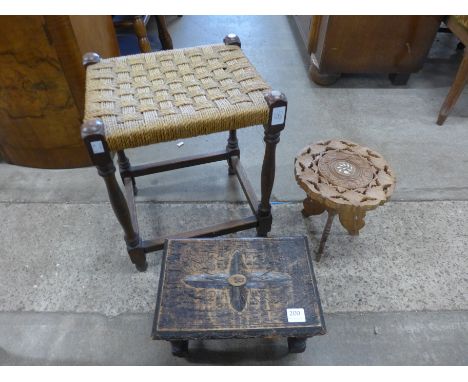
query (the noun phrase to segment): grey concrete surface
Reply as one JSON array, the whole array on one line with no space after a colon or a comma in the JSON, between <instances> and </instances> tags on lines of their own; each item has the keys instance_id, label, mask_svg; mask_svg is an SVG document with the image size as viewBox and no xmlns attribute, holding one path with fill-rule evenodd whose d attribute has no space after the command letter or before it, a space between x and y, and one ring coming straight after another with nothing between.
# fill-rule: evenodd
<instances>
[{"instance_id":1,"label":"grey concrete surface","mask_svg":"<svg viewBox=\"0 0 468 382\"><path fill-rule=\"evenodd\" d=\"M468 311L452 311L448 312L409 312L387 313L346 313L325 315L328 333L308 340L306 352L299 354L288 354L286 339L267 339L194 341L189 344L189 356L185 358L172 357L168 342L150 340L151 314L126 314L111 318L95 314L59 313L0 313L0 365L220 365L464 365L468 363L467 349L468 345Z\"/></svg>"},{"instance_id":2,"label":"grey concrete surface","mask_svg":"<svg viewBox=\"0 0 468 382\"><path fill-rule=\"evenodd\" d=\"M0 263L0 311L50 311L94 312L112 316L127 312L137 313L153 311L159 277L161 252L148 255L150 267L146 273L137 272L128 258L120 229L109 204L33 204L0 204L0 213L4 222L0 235L0 242L4 243ZM368 214L367 224L358 237L350 237L337 221L333 227L324 258L315 268L323 305L325 312L444 310L468 310L468 264L466 260L468 249L468 202L407 202L389 203ZM203 224L211 224L249 215L248 206L222 203L177 204L139 203L138 210L143 238L149 238L185 229L193 229ZM300 215L301 203L274 205L273 236L286 235L309 235L312 248L316 248L325 222L325 215L304 221ZM236 234L240 236L253 236L256 231L251 230Z\"/></svg>"},{"instance_id":3,"label":"grey concrete surface","mask_svg":"<svg viewBox=\"0 0 468 382\"><path fill-rule=\"evenodd\" d=\"M288 122L278 147L276 180L272 199L281 203L274 205L273 235L308 235L312 249L317 246L326 216L303 220L300 214L303 193L293 180L293 157L305 144L322 139L343 138L372 147L386 157L397 174L397 186L392 202L369 213L360 237L350 237L336 221L323 258L315 267L329 334L311 341L307 353L288 357L284 341L225 341L193 344L196 350L188 361L170 357L167 344L150 341L151 317L155 302L161 252L149 255L149 271L139 274L128 260L120 228L110 208L105 187L94 168L55 171L25 168L0 162L0 364L221 364L467 364L468 267L466 257L468 246L468 182L466 141L468 137L467 88L443 127L435 125L436 116L454 77L461 55L455 53L456 40L450 35L439 35L421 72L412 75L407 86L393 87L384 75L345 75L328 89L314 85L307 77L307 58L290 19L281 16L223 17L185 16L168 24L176 48L219 42L228 31L240 34L245 52L267 81L287 94L289 101ZM227 163L217 163L138 179L140 228L145 237L173 232L248 214L248 208L237 181L227 175ZM186 139L180 149L174 141L127 152L134 163L173 158L225 147L226 134ZM258 194L260 166L263 155L262 126L239 130L242 162ZM254 236L252 230L237 235Z\"/></svg>"}]
</instances>

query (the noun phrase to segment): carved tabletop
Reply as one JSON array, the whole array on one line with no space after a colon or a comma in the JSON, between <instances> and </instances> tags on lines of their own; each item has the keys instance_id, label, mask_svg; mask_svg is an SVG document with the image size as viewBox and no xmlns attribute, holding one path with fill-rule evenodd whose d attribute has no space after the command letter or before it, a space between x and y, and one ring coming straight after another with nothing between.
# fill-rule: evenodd
<instances>
[{"instance_id":1,"label":"carved tabletop","mask_svg":"<svg viewBox=\"0 0 468 382\"><path fill-rule=\"evenodd\" d=\"M175 355L187 350L187 341L200 339L245 338L281 336L288 337L289 350L295 352L305 351L305 340L309 337L326 333L322 311L306 237L271 238L173 239L166 242L162 265L152 338L171 341Z\"/></svg>"},{"instance_id":2,"label":"carved tabletop","mask_svg":"<svg viewBox=\"0 0 468 382\"><path fill-rule=\"evenodd\" d=\"M357 234L364 225L364 218L366 211L374 209L388 200L392 194L395 186L395 177L393 171L383 157L377 152L349 141L341 140L329 140L316 143L306 147L298 154L295 160L295 176L298 183L307 195L304 205L304 212L306 216L322 213L326 210L339 214L340 222L351 234Z\"/></svg>"}]
</instances>

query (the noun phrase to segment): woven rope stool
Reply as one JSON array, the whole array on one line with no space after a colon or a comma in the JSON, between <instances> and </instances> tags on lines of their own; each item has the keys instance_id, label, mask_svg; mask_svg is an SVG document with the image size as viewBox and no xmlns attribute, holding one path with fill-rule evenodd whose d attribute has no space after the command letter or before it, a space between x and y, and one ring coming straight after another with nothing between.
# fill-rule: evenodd
<instances>
[{"instance_id":1,"label":"woven rope stool","mask_svg":"<svg viewBox=\"0 0 468 382\"><path fill-rule=\"evenodd\" d=\"M85 53L83 60L86 70L85 114L81 134L93 163L106 184L112 207L123 229L128 252L131 260L140 272L147 269L146 253L162 249L166 238L142 240L139 235L134 197L136 193L135 178L141 176L218 161L227 160L230 174L237 176L254 215L245 218L170 236L172 238L209 237L226 234L256 227L258 236L266 236L271 229L272 220L270 200L275 174L275 150L286 121L287 99L281 92L271 90L242 52L239 38L233 34L224 37L224 44L210 45L191 48L103 59L97 53ZM126 155L124 149L219 132L230 131L226 149L213 153L150 164L132 165ZM241 164L236 129L255 125L264 125L265 152L261 175L261 198L259 202ZM115 179L115 169L112 152L117 152L119 168L125 191L125 197Z\"/></svg>"},{"instance_id":2,"label":"woven rope stool","mask_svg":"<svg viewBox=\"0 0 468 382\"><path fill-rule=\"evenodd\" d=\"M320 214L327 210L328 216L317 253L316 260L320 261L335 215L338 214L341 223L351 235L359 235L359 230L365 226L364 220L366 211L372 210L385 203L392 195L395 185L395 177L393 171L381 155L367 147L363 147L351 142L342 140L330 140L313 144L304 148L295 159L295 177L300 187L306 192L307 196L303 202L303 217Z\"/></svg>"}]
</instances>

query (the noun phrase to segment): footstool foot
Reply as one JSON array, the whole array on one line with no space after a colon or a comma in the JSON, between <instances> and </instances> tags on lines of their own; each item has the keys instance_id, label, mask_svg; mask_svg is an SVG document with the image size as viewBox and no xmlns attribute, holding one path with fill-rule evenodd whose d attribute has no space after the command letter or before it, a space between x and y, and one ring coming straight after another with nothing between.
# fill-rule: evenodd
<instances>
[{"instance_id":1,"label":"footstool foot","mask_svg":"<svg viewBox=\"0 0 468 382\"><path fill-rule=\"evenodd\" d=\"M145 260L144 264L138 265L140 264L137 264L135 265L136 269L140 272L145 272L147 270L148 266L147 260L146 262Z\"/></svg>"},{"instance_id":2,"label":"footstool foot","mask_svg":"<svg viewBox=\"0 0 468 382\"><path fill-rule=\"evenodd\" d=\"M288 337L287 339L288 343L288 347L289 353L301 353L305 351L306 349L306 344L307 338L295 337Z\"/></svg>"},{"instance_id":3,"label":"footstool foot","mask_svg":"<svg viewBox=\"0 0 468 382\"><path fill-rule=\"evenodd\" d=\"M170 341L171 345L171 351L174 356L180 357L184 357L188 355L188 345L189 341L187 340L173 340L175 341Z\"/></svg>"}]
</instances>

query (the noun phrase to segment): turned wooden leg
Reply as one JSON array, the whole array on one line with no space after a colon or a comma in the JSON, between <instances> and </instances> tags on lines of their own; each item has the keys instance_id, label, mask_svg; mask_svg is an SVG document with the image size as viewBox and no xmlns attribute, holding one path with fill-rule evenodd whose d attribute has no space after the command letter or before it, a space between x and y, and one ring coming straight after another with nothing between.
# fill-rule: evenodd
<instances>
[{"instance_id":1,"label":"turned wooden leg","mask_svg":"<svg viewBox=\"0 0 468 382\"><path fill-rule=\"evenodd\" d=\"M328 214L327 221L324 228L320 242L318 250L316 256L316 261L319 262L323 253L324 248L327 240L330 233L333 221L336 214L336 212L329 209Z\"/></svg>"},{"instance_id":2,"label":"turned wooden leg","mask_svg":"<svg viewBox=\"0 0 468 382\"><path fill-rule=\"evenodd\" d=\"M147 33L146 27L142 16L134 16L133 26L136 37L137 37L139 46L142 53L148 53L152 51L150 43L148 38Z\"/></svg>"},{"instance_id":3,"label":"turned wooden leg","mask_svg":"<svg viewBox=\"0 0 468 382\"><path fill-rule=\"evenodd\" d=\"M317 215L322 214L325 210L325 206L307 197L303 200L303 206L302 215L306 218L312 215Z\"/></svg>"},{"instance_id":4,"label":"turned wooden leg","mask_svg":"<svg viewBox=\"0 0 468 382\"><path fill-rule=\"evenodd\" d=\"M289 353L301 353L305 351L306 349L306 344L307 338L305 337L288 337L287 340Z\"/></svg>"},{"instance_id":5,"label":"turned wooden leg","mask_svg":"<svg viewBox=\"0 0 468 382\"><path fill-rule=\"evenodd\" d=\"M237 130L230 130L229 133L228 143L226 147L227 152L228 151L233 150L237 150L239 149L237 136L236 131ZM232 165L232 163L230 157L227 161L229 166L228 170L228 174L231 175L235 175L235 171Z\"/></svg>"},{"instance_id":6,"label":"turned wooden leg","mask_svg":"<svg viewBox=\"0 0 468 382\"><path fill-rule=\"evenodd\" d=\"M103 122L99 119L95 119L84 122L81 129L81 135L88 150L93 163L97 168L99 175L104 179L112 207L119 222L123 229L128 252L131 260L139 271L145 271L147 267L146 256L141 247L141 241L139 236L133 226L130 213L127 202L117 182L115 175L116 170L113 162L105 139Z\"/></svg>"},{"instance_id":7,"label":"turned wooden leg","mask_svg":"<svg viewBox=\"0 0 468 382\"><path fill-rule=\"evenodd\" d=\"M157 25L158 33L162 46L163 50L173 49L173 44L172 39L168 31L166 22L165 17L166 16L155 16Z\"/></svg>"},{"instance_id":8,"label":"turned wooden leg","mask_svg":"<svg viewBox=\"0 0 468 382\"><path fill-rule=\"evenodd\" d=\"M271 229L272 221L270 198L274 182L275 174L275 162L276 146L280 139L280 132L284 129L287 109L287 100L285 95L278 91L270 91L265 97L270 110L269 121L264 127L264 140L266 144L261 176L261 200L257 212L257 216L259 220L259 224L257 228L257 236L266 237L268 233Z\"/></svg>"},{"instance_id":9,"label":"turned wooden leg","mask_svg":"<svg viewBox=\"0 0 468 382\"><path fill-rule=\"evenodd\" d=\"M437 121L437 125L442 125L445 121L448 115L456 103L459 97L468 81L468 49L465 48L464 56L461 62L453 83L448 93L440 110Z\"/></svg>"},{"instance_id":10,"label":"turned wooden leg","mask_svg":"<svg viewBox=\"0 0 468 382\"><path fill-rule=\"evenodd\" d=\"M189 341L187 340L173 340L175 341L170 341L171 345L171 351L174 356L183 357L188 355L188 347Z\"/></svg>"},{"instance_id":11,"label":"turned wooden leg","mask_svg":"<svg viewBox=\"0 0 468 382\"><path fill-rule=\"evenodd\" d=\"M396 86L401 86L406 85L409 79L410 75L410 73L390 73L389 76L389 78L392 84Z\"/></svg>"},{"instance_id":12,"label":"turned wooden leg","mask_svg":"<svg viewBox=\"0 0 468 382\"><path fill-rule=\"evenodd\" d=\"M130 162L128 158L123 150L119 150L121 151L117 151L119 168L121 174L125 171L127 171L130 167ZM134 176L130 179L132 180L133 192L136 197L138 190L136 186L136 182ZM122 180L123 182L123 178L122 176Z\"/></svg>"}]
</instances>

